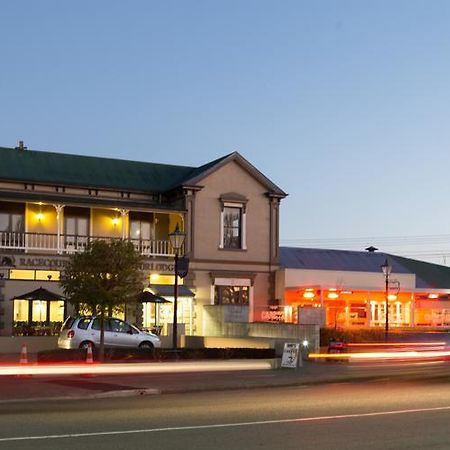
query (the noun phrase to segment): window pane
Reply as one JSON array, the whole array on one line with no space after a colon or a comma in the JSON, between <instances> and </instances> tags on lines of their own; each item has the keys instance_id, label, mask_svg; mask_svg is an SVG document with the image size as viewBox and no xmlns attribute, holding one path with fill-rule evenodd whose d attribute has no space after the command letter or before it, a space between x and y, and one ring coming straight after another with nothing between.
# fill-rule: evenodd
<instances>
[{"instance_id":1,"label":"window pane","mask_svg":"<svg viewBox=\"0 0 450 450\"><path fill-rule=\"evenodd\" d=\"M53 322L62 322L64 319L64 302L62 301L53 301L51 302L50 303L50 318L49 320Z\"/></svg>"},{"instance_id":2,"label":"window pane","mask_svg":"<svg viewBox=\"0 0 450 450\"><path fill-rule=\"evenodd\" d=\"M139 222L133 221L131 221L130 224L130 237L133 239L139 239L140 237L140 226Z\"/></svg>"},{"instance_id":3,"label":"window pane","mask_svg":"<svg viewBox=\"0 0 450 450\"><path fill-rule=\"evenodd\" d=\"M35 278L35 272L34 270L30 270L22 269L24 270L18 269L11 269L10 272L10 279L32 280L36 279Z\"/></svg>"},{"instance_id":4,"label":"window pane","mask_svg":"<svg viewBox=\"0 0 450 450\"><path fill-rule=\"evenodd\" d=\"M75 235L75 218L70 217L66 217L65 222L65 228L66 234L73 235Z\"/></svg>"},{"instance_id":5,"label":"window pane","mask_svg":"<svg viewBox=\"0 0 450 450\"><path fill-rule=\"evenodd\" d=\"M0 231L9 231L9 214L4 213L0 213Z\"/></svg>"},{"instance_id":6,"label":"window pane","mask_svg":"<svg viewBox=\"0 0 450 450\"><path fill-rule=\"evenodd\" d=\"M215 304L234 304L247 305L249 302L249 290L248 286L215 286Z\"/></svg>"},{"instance_id":7,"label":"window pane","mask_svg":"<svg viewBox=\"0 0 450 450\"><path fill-rule=\"evenodd\" d=\"M47 303L46 301L34 300L36 301L32 301L32 321L35 322L43 322L47 321Z\"/></svg>"},{"instance_id":8,"label":"window pane","mask_svg":"<svg viewBox=\"0 0 450 450\"><path fill-rule=\"evenodd\" d=\"M57 271L36 270L36 274L35 279L38 280L52 281L56 281L60 280L60 273L61 272Z\"/></svg>"},{"instance_id":9,"label":"window pane","mask_svg":"<svg viewBox=\"0 0 450 450\"><path fill-rule=\"evenodd\" d=\"M88 236L88 219L86 218L78 218L77 221L78 228L77 233L78 235L83 236Z\"/></svg>"},{"instance_id":10,"label":"window pane","mask_svg":"<svg viewBox=\"0 0 450 450\"><path fill-rule=\"evenodd\" d=\"M28 303L30 303L26 300L14 300L14 319L15 321L19 321L28 322Z\"/></svg>"},{"instance_id":11,"label":"window pane","mask_svg":"<svg viewBox=\"0 0 450 450\"><path fill-rule=\"evenodd\" d=\"M19 214L12 214L11 217L11 225L12 231L17 232L24 232L24 219L23 215Z\"/></svg>"},{"instance_id":12,"label":"window pane","mask_svg":"<svg viewBox=\"0 0 450 450\"><path fill-rule=\"evenodd\" d=\"M224 220L223 224L224 228L224 248L241 248L241 215L242 213L241 208L235 207L224 207Z\"/></svg>"}]
</instances>

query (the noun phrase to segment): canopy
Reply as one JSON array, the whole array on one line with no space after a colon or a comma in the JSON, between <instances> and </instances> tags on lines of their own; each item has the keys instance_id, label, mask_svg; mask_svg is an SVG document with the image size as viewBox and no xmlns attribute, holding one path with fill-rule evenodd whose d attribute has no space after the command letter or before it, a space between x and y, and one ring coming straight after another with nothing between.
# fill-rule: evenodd
<instances>
[{"instance_id":1,"label":"canopy","mask_svg":"<svg viewBox=\"0 0 450 450\"><path fill-rule=\"evenodd\" d=\"M156 295L149 291L144 291L138 295L138 300L142 302L159 303L157 304L166 303L171 303L163 297L158 295Z\"/></svg>"},{"instance_id":2,"label":"canopy","mask_svg":"<svg viewBox=\"0 0 450 450\"><path fill-rule=\"evenodd\" d=\"M35 300L50 301L64 301L65 297L61 295L52 292L42 287L41 287L33 291L14 297L12 300L26 300L31 301Z\"/></svg>"}]
</instances>

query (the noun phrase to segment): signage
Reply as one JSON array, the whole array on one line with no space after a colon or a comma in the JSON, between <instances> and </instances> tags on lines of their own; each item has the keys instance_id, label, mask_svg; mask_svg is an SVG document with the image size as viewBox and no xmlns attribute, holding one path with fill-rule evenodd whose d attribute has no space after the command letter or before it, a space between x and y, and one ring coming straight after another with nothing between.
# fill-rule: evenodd
<instances>
[{"instance_id":1,"label":"signage","mask_svg":"<svg viewBox=\"0 0 450 450\"><path fill-rule=\"evenodd\" d=\"M265 322L285 322L285 318L284 309L277 306L269 306L269 310L263 310L261 314L261 320Z\"/></svg>"},{"instance_id":2,"label":"signage","mask_svg":"<svg viewBox=\"0 0 450 450\"><path fill-rule=\"evenodd\" d=\"M281 367L292 368L296 368L301 365L300 356L301 358L300 351L300 343L285 343L281 363Z\"/></svg>"},{"instance_id":3,"label":"signage","mask_svg":"<svg viewBox=\"0 0 450 450\"><path fill-rule=\"evenodd\" d=\"M69 259L63 256L61 257L48 256L14 255L8 254L10 255L0 255L0 267L4 268L29 269L39 269L62 270ZM173 274L174 268L173 263L162 260L147 259L143 261L141 269L145 271L156 271L167 274Z\"/></svg>"}]
</instances>

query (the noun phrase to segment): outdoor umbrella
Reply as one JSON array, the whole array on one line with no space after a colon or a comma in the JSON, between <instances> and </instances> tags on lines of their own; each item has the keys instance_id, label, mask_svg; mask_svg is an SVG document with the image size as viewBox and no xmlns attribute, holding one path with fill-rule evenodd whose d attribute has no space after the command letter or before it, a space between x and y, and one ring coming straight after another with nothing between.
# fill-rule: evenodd
<instances>
[{"instance_id":1,"label":"outdoor umbrella","mask_svg":"<svg viewBox=\"0 0 450 450\"><path fill-rule=\"evenodd\" d=\"M26 300L31 301L35 300L50 301L64 301L65 297L61 295L52 292L44 288L41 287L32 291L15 297L11 300Z\"/></svg>"},{"instance_id":2,"label":"outdoor umbrella","mask_svg":"<svg viewBox=\"0 0 450 450\"><path fill-rule=\"evenodd\" d=\"M155 304L155 326L157 326L157 304L168 303L170 303L170 301L161 296L153 294L152 292L146 290L142 292L138 295L138 300L144 303L146 302Z\"/></svg>"},{"instance_id":3,"label":"outdoor umbrella","mask_svg":"<svg viewBox=\"0 0 450 450\"><path fill-rule=\"evenodd\" d=\"M144 291L140 293L138 297L139 301L144 302L157 303L161 304L162 303L171 303L163 297L152 293L152 292L148 291Z\"/></svg>"}]
</instances>

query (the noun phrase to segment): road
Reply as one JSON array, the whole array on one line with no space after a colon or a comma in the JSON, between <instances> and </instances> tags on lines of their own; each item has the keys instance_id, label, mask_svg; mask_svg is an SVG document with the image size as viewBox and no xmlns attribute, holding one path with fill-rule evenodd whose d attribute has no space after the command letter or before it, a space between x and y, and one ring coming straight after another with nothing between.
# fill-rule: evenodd
<instances>
[{"instance_id":1,"label":"road","mask_svg":"<svg viewBox=\"0 0 450 450\"><path fill-rule=\"evenodd\" d=\"M59 449L126 449L139 448L164 449L246 449L359 449L450 449L450 434L447 429L450 418L450 383L441 380L384 380L296 387L289 387L160 395L143 397L31 403L0 405L0 449Z\"/></svg>"}]
</instances>

